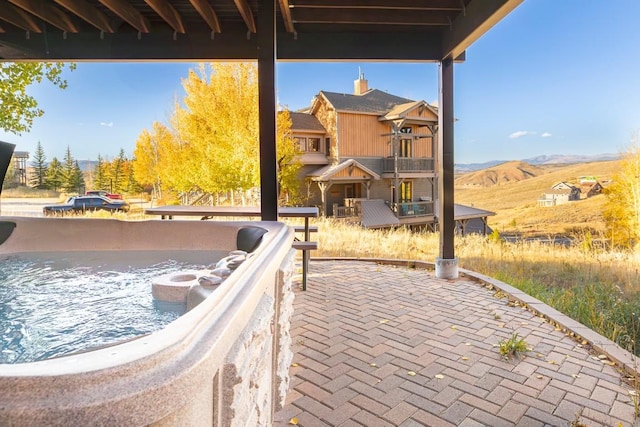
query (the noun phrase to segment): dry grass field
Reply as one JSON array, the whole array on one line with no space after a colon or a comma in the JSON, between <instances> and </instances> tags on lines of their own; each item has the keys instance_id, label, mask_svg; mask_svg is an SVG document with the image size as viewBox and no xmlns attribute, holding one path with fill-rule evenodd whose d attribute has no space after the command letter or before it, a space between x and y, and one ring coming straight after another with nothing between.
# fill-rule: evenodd
<instances>
[{"instance_id":1,"label":"dry grass field","mask_svg":"<svg viewBox=\"0 0 640 427\"><path fill-rule=\"evenodd\" d=\"M478 207L496 212L496 216L489 217L489 226L501 233L528 236L564 235L583 232L589 230L593 233L603 232L604 227L601 212L606 197L602 195L553 207L537 207L537 201L544 192L557 182L564 181L577 184L579 176L596 176L601 183L608 181L619 167L619 161L605 161L599 162L563 165L538 166L545 172L540 175L517 181L513 180L507 183L489 186L471 185L466 179L465 174L456 178L455 199L457 203Z\"/></svg>"}]
</instances>

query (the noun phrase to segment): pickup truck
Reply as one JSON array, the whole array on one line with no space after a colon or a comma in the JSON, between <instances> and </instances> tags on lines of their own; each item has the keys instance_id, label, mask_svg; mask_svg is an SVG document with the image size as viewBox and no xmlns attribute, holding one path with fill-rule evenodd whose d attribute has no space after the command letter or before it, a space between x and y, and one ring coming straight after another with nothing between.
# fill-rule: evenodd
<instances>
[{"instance_id":1,"label":"pickup truck","mask_svg":"<svg viewBox=\"0 0 640 427\"><path fill-rule=\"evenodd\" d=\"M78 197L72 197L63 204L44 206L43 211L44 216L60 216L77 214L81 214L87 211L94 211L103 210L113 212L129 212L129 204L123 200L115 200L102 196L80 196Z\"/></svg>"}]
</instances>

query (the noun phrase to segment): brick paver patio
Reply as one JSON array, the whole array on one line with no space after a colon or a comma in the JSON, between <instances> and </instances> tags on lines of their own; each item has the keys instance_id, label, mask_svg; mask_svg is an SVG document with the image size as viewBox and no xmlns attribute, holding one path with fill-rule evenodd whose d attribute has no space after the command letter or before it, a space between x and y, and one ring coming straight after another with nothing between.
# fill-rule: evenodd
<instances>
[{"instance_id":1,"label":"brick paver patio","mask_svg":"<svg viewBox=\"0 0 640 427\"><path fill-rule=\"evenodd\" d=\"M629 386L622 381L623 377L607 359L600 359L576 341L541 318L469 279L438 280L431 271L356 261L314 261L310 263L308 291L297 291L292 329L294 356L291 384L285 408L276 415L276 425L325 426L603 426L634 425L634 408ZM496 345L501 340L511 337L515 331L525 339L531 349L523 359L502 360Z\"/></svg>"}]
</instances>

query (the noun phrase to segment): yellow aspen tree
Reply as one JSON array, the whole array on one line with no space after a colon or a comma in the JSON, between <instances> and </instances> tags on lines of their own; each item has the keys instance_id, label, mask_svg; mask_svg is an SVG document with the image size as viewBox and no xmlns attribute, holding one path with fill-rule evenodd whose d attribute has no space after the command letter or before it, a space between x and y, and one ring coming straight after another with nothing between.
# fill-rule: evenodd
<instances>
[{"instance_id":1,"label":"yellow aspen tree","mask_svg":"<svg viewBox=\"0 0 640 427\"><path fill-rule=\"evenodd\" d=\"M612 183L604 190L608 199L603 212L603 216L607 225L609 237L613 246L628 248L638 248L640 233L640 141L637 133L632 140L625 153L623 153L619 170L612 178Z\"/></svg>"}]
</instances>

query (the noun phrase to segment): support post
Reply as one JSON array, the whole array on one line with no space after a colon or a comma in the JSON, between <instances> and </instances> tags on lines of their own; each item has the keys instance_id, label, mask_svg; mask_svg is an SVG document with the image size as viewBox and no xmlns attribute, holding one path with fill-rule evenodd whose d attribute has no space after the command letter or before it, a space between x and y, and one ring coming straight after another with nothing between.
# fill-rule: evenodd
<instances>
[{"instance_id":1,"label":"support post","mask_svg":"<svg viewBox=\"0 0 640 427\"><path fill-rule=\"evenodd\" d=\"M15 147L15 145L10 143L0 141L0 192L1 194L4 181L5 180L7 171L9 168Z\"/></svg>"},{"instance_id":2,"label":"support post","mask_svg":"<svg viewBox=\"0 0 640 427\"><path fill-rule=\"evenodd\" d=\"M275 74L276 52L275 30L276 14L276 0L261 0L258 5L257 30L259 103L260 175L261 197L261 217L263 221L275 221L278 217L278 190L276 152L276 92L275 88L276 82Z\"/></svg>"},{"instance_id":3,"label":"support post","mask_svg":"<svg viewBox=\"0 0 640 427\"><path fill-rule=\"evenodd\" d=\"M455 256L454 241L455 226L454 207L454 135L453 80L453 69L454 63L450 57L441 61L439 69L439 97L440 113L438 119L438 134L439 168L438 191L440 199L438 217L440 236L439 256L436 260L436 276L445 279L453 279L458 277L458 261Z\"/></svg>"}]
</instances>

